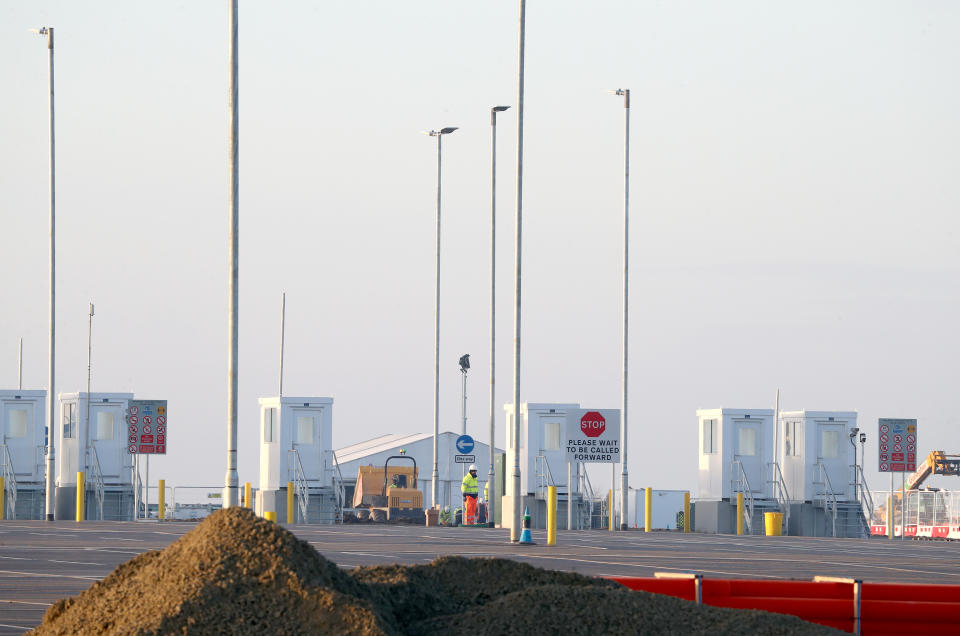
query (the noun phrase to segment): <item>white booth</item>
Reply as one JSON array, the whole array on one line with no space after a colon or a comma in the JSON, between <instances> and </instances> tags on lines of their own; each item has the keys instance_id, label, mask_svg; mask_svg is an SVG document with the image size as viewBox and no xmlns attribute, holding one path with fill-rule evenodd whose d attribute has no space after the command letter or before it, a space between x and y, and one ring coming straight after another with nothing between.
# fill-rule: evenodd
<instances>
[{"instance_id":1,"label":"white booth","mask_svg":"<svg viewBox=\"0 0 960 636\"><path fill-rule=\"evenodd\" d=\"M46 390L0 390L0 432L2 439L0 450L0 476L4 477L5 500L4 519L44 519L46 421Z\"/></svg>"},{"instance_id":2,"label":"white booth","mask_svg":"<svg viewBox=\"0 0 960 636\"><path fill-rule=\"evenodd\" d=\"M256 504L257 513L276 512L279 520L286 520L288 483L293 481L296 494L296 521L331 523L335 520L340 486L332 446L332 397L270 397L259 399L260 413L260 476Z\"/></svg>"},{"instance_id":3,"label":"white booth","mask_svg":"<svg viewBox=\"0 0 960 636\"><path fill-rule=\"evenodd\" d=\"M698 454L698 500L709 501L729 500L736 497L734 482L745 480L754 499L768 499L772 497L768 466L773 460L774 452L773 425L774 413L773 409L747 409L718 408L697 410L699 435Z\"/></svg>"},{"instance_id":4,"label":"white booth","mask_svg":"<svg viewBox=\"0 0 960 636\"><path fill-rule=\"evenodd\" d=\"M85 519L95 519L102 518L106 520L132 520L134 512L133 473L133 455L128 452L125 417L129 401L134 398L134 393L59 393L60 416L56 434L55 458L57 491L55 515L57 519L76 519L77 472L85 472ZM98 493L103 493L103 499L99 500Z\"/></svg>"},{"instance_id":5,"label":"white booth","mask_svg":"<svg viewBox=\"0 0 960 636\"><path fill-rule=\"evenodd\" d=\"M852 466L855 462L855 446L849 442L851 429L857 426L857 413L850 411L817 411L800 410L780 412L781 426L778 459L789 496L792 501L811 502L828 490L840 501L854 501L856 497L853 484Z\"/></svg>"},{"instance_id":6,"label":"white booth","mask_svg":"<svg viewBox=\"0 0 960 636\"><path fill-rule=\"evenodd\" d=\"M531 497L536 494L538 472L542 477L549 471L553 483L566 489L567 481L567 467L566 450L563 444L565 433L567 411L581 408L578 403L524 403L520 405L521 415L519 452L514 448L514 416L512 403L505 404L507 442L506 456L507 494L512 495L509 491L511 481L510 477L514 463L514 456L518 452L521 477L520 495ZM538 456L544 458L538 462Z\"/></svg>"}]
</instances>

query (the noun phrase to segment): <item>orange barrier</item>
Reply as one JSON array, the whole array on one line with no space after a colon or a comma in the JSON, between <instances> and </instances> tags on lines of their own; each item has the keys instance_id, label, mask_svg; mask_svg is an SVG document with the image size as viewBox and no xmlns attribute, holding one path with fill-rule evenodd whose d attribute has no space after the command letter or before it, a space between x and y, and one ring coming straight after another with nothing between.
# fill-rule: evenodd
<instances>
[{"instance_id":1,"label":"orange barrier","mask_svg":"<svg viewBox=\"0 0 960 636\"><path fill-rule=\"evenodd\" d=\"M853 583L779 580L717 579L701 578L702 602L708 605L741 609L753 609L793 615L804 620L855 633L857 618ZM895 584L887 583L863 583L860 587L860 634L878 636L912 633L955 633L960 607L960 585ZM606 577L631 589L668 595L689 600L695 600L695 583L693 579L672 579L627 577Z\"/></svg>"}]
</instances>

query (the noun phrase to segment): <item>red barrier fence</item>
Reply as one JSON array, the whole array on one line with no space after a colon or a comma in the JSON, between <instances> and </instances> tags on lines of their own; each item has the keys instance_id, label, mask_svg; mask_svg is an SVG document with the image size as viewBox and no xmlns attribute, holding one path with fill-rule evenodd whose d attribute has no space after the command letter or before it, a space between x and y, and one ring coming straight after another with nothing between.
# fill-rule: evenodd
<instances>
[{"instance_id":1,"label":"red barrier fence","mask_svg":"<svg viewBox=\"0 0 960 636\"><path fill-rule=\"evenodd\" d=\"M854 582L720 579L700 578L702 603L712 606L759 610L793 615L805 620L856 633L858 608L861 634L872 636L898 635L919 633L938 634L957 633L960 616L960 585L939 585L868 583L859 584L860 600L857 604ZM618 577L607 577L631 589L695 600L697 579Z\"/></svg>"}]
</instances>

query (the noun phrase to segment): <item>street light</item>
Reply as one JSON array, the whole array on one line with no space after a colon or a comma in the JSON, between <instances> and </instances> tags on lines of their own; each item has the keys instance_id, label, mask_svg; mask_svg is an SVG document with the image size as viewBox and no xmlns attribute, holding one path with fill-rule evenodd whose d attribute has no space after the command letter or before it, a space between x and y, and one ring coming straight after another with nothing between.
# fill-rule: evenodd
<instances>
[{"instance_id":1,"label":"street light","mask_svg":"<svg viewBox=\"0 0 960 636\"><path fill-rule=\"evenodd\" d=\"M54 474L55 436L55 269L55 129L54 106L54 27L43 27L31 31L47 37L49 56L49 129L50 133L49 170L49 234L50 238L49 249L49 333L48 346L49 356L48 365L47 423L48 436L47 464L45 484L45 513L47 521L53 521L56 506Z\"/></svg>"},{"instance_id":2,"label":"street light","mask_svg":"<svg viewBox=\"0 0 960 636\"><path fill-rule=\"evenodd\" d=\"M230 209L229 242L230 271L229 275L228 328L229 345L228 358L227 468L222 500L224 508L239 506L239 482L237 462L238 397L239 287L239 127L238 104L239 99L238 78L238 0L231 0L229 10L230 37L229 50L229 93L230 113L229 168L230 182L229 205Z\"/></svg>"},{"instance_id":3,"label":"street light","mask_svg":"<svg viewBox=\"0 0 960 636\"><path fill-rule=\"evenodd\" d=\"M860 429L857 427L851 427L849 435L849 439L854 451L854 463L853 467L854 471L854 479L855 497L859 502L859 489L858 487L859 481L857 457L857 453L856 442L858 433Z\"/></svg>"},{"instance_id":4,"label":"street light","mask_svg":"<svg viewBox=\"0 0 960 636\"><path fill-rule=\"evenodd\" d=\"M495 476L494 469L495 447L495 312L496 300L495 294L496 268L496 135L497 113L507 111L511 106L501 105L491 107L491 132L492 136L491 155L491 278L490 331L490 384L489 407L490 443L490 456L488 478L488 489L489 495L487 503L488 527L495 527Z\"/></svg>"},{"instance_id":5,"label":"street light","mask_svg":"<svg viewBox=\"0 0 960 636\"><path fill-rule=\"evenodd\" d=\"M469 368L470 370L469 354L465 354L459 358L459 364L462 375L462 435L466 435L467 431L466 430L467 417L466 410L466 393L467 375Z\"/></svg>"},{"instance_id":6,"label":"street light","mask_svg":"<svg viewBox=\"0 0 960 636\"><path fill-rule=\"evenodd\" d=\"M622 388L621 445L621 475L620 530L628 530L628 468L627 464L628 406L628 356L629 264L629 164L630 154L629 150L630 132L630 89L617 89L611 93L624 98L625 117L624 185L624 224L623 264L624 269L623 282L623 339Z\"/></svg>"},{"instance_id":7,"label":"street light","mask_svg":"<svg viewBox=\"0 0 960 636\"><path fill-rule=\"evenodd\" d=\"M437 188L436 269L435 322L435 377L434 410L433 460L432 483L432 505L436 506L439 500L438 444L439 432L439 345L440 323L440 248L441 226L442 144L442 137L455 131L458 127L445 127L438 130L433 130L423 133L437 138Z\"/></svg>"}]
</instances>

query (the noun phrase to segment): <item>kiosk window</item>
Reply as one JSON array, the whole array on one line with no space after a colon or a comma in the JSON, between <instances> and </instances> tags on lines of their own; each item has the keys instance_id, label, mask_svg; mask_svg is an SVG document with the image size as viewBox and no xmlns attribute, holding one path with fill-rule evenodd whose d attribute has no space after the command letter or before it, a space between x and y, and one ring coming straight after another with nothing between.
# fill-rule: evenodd
<instances>
[{"instance_id":1,"label":"kiosk window","mask_svg":"<svg viewBox=\"0 0 960 636\"><path fill-rule=\"evenodd\" d=\"M8 436L12 438L24 438L28 436L29 425L28 422L28 411L25 409L12 409L8 411Z\"/></svg>"},{"instance_id":2,"label":"kiosk window","mask_svg":"<svg viewBox=\"0 0 960 636\"><path fill-rule=\"evenodd\" d=\"M718 442L717 419L705 419L702 423L703 454L713 454L718 452Z\"/></svg>"}]
</instances>

